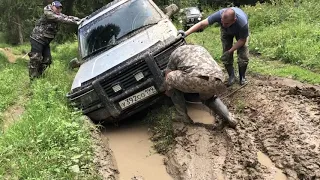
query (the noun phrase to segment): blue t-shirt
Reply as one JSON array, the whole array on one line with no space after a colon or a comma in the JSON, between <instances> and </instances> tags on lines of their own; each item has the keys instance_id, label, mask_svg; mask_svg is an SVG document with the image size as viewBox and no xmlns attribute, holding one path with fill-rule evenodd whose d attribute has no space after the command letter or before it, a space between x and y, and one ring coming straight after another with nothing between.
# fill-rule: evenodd
<instances>
[{"instance_id":1,"label":"blue t-shirt","mask_svg":"<svg viewBox=\"0 0 320 180\"><path fill-rule=\"evenodd\" d=\"M230 26L231 27L225 28L223 27L221 21L221 16L222 14L227 8L222 9L212 14L208 17L209 24L211 25L215 23L217 23L226 31L228 35L232 35L236 36L237 39L245 39L249 36L248 19L248 18L244 11L243 12L240 8L232 7L232 8L235 12L236 18L237 18L235 23Z\"/></svg>"}]
</instances>

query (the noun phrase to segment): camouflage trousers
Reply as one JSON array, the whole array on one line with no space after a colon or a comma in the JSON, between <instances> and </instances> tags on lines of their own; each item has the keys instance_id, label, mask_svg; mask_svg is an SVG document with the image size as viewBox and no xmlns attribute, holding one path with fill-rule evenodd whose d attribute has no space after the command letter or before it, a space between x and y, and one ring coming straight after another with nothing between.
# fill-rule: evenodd
<instances>
[{"instance_id":1,"label":"camouflage trousers","mask_svg":"<svg viewBox=\"0 0 320 180\"><path fill-rule=\"evenodd\" d=\"M248 37L245 45L237 49L238 61L237 61L239 66L241 67L248 64L249 60L248 55L249 55L248 46L249 37ZM239 38L232 35L227 34L227 32L222 28L220 29L221 33L221 39L223 51L223 53L227 51L232 48L233 44L233 40L235 37L237 41ZM224 65L233 65L234 60L233 58L233 54L232 54L229 59L223 62Z\"/></svg>"},{"instance_id":2,"label":"camouflage trousers","mask_svg":"<svg viewBox=\"0 0 320 180\"><path fill-rule=\"evenodd\" d=\"M32 79L40 77L47 68L48 67L51 65L52 61L51 53L49 44L45 45L42 44L32 39L30 39L31 47L31 52L28 53L28 55L30 59L28 66L29 71L29 75L30 79Z\"/></svg>"},{"instance_id":3,"label":"camouflage trousers","mask_svg":"<svg viewBox=\"0 0 320 180\"><path fill-rule=\"evenodd\" d=\"M223 88L224 86L221 80L217 78L213 77L204 76L198 77L191 76L178 70L176 70L169 73L168 72L165 82L166 82L167 90L169 91L172 89L176 89L182 92L187 93L199 93L201 101L202 100L206 100L214 96L215 95L217 95L224 90Z\"/></svg>"}]
</instances>

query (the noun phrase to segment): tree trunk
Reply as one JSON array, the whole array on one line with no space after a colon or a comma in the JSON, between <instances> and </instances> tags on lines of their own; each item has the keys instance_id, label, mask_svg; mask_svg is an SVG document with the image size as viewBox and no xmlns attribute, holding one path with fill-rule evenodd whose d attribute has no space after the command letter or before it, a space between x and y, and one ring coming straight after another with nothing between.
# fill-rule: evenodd
<instances>
[{"instance_id":1,"label":"tree trunk","mask_svg":"<svg viewBox=\"0 0 320 180\"><path fill-rule=\"evenodd\" d=\"M22 31L21 20L19 15L15 16L17 17L17 22L18 30L19 40L19 44L23 44L24 40L23 42L23 35Z\"/></svg>"}]
</instances>

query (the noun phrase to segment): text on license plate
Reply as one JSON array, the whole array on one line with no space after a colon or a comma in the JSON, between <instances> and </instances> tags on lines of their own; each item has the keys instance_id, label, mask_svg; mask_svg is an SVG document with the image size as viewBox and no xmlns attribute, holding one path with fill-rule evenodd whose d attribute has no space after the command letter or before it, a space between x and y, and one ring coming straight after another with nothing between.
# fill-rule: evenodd
<instances>
[{"instance_id":1,"label":"text on license plate","mask_svg":"<svg viewBox=\"0 0 320 180\"><path fill-rule=\"evenodd\" d=\"M153 95L157 93L157 92L154 86L152 86L131 96L119 102L120 107L123 109L140 101L147 98L148 97Z\"/></svg>"}]
</instances>

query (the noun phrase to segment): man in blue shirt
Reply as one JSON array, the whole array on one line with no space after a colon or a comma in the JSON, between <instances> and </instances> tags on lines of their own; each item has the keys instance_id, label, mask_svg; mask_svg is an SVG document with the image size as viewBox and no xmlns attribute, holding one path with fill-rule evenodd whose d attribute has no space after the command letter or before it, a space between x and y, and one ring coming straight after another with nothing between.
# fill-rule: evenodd
<instances>
[{"instance_id":1,"label":"man in blue shirt","mask_svg":"<svg viewBox=\"0 0 320 180\"><path fill-rule=\"evenodd\" d=\"M210 15L208 18L201 21L193 26L185 32L179 29L179 34L181 34L184 38L192 33L205 28L210 25L217 23L221 26L221 37L223 52L221 59L227 71L229 76L227 85L230 86L233 84L235 78L233 64L233 52L237 49L238 59L239 77L239 81L240 85L246 84L245 74L247 67L249 59L248 58L248 39L249 35L248 18L246 14L240 9L235 7L230 8L225 8L218 11ZM233 44L233 39L236 38L236 42L237 43Z\"/></svg>"}]
</instances>

